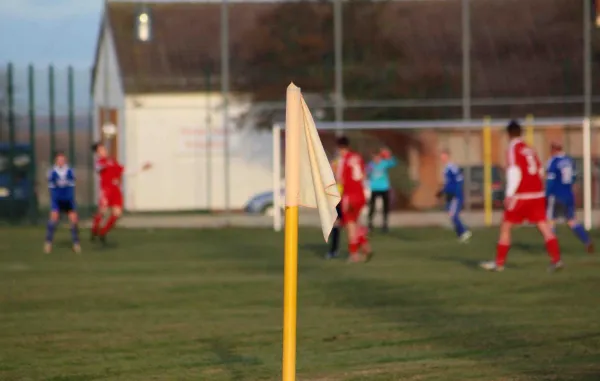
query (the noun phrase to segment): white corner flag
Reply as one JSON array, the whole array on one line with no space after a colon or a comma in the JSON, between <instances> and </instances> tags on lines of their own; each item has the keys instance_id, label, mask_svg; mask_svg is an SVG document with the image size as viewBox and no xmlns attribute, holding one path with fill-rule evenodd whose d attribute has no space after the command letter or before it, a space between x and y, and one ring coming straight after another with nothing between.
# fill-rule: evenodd
<instances>
[{"instance_id":1,"label":"white corner flag","mask_svg":"<svg viewBox=\"0 0 600 381\"><path fill-rule=\"evenodd\" d=\"M341 199L332 169L319 137L316 126L310 111L298 87L291 83L287 88L286 111L286 165L285 169L286 183L286 206L302 206L318 209L324 239L327 241L329 235L337 218L336 206ZM295 177L299 181L296 188ZM299 150L294 149L296 144Z\"/></svg>"},{"instance_id":2,"label":"white corner flag","mask_svg":"<svg viewBox=\"0 0 600 381\"><path fill-rule=\"evenodd\" d=\"M296 339L298 252L298 206L318 208L323 235L326 241L337 218L336 206L341 199L330 164L318 135L315 123L298 87L292 83L287 87L286 104L285 184L285 224L284 305L282 381L295 381L296 361Z\"/></svg>"}]
</instances>

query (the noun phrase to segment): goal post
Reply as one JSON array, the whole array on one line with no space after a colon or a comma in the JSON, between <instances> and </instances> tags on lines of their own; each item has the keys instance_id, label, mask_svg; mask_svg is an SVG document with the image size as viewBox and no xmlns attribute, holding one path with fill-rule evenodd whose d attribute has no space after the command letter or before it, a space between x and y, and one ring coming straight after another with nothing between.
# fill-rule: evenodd
<instances>
[{"instance_id":1,"label":"goal post","mask_svg":"<svg viewBox=\"0 0 600 381\"><path fill-rule=\"evenodd\" d=\"M440 208L433 204L432 198L437 186L441 185L441 166L439 162L440 149L448 149L457 163L465 172L465 188L466 210L479 212L481 223L487 226L492 224L493 208L500 209L503 195L503 179L504 153L508 139L502 130L508 123L509 119L492 119L487 117L480 120L430 120L374 121L321 122L316 124L328 154L333 154L335 133L341 129L350 137L351 142L365 158L377 146L395 147L391 152L404 158L403 176L408 177L407 181L416 184L413 192L403 195L411 212ZM549 143L556 140L562 141L567 154L575 158L578 163L577 171L581 174L581 204L584 224L587 230L592 228L592 211L595 203L600 204L600 186L596 165L598 152L593 152L593 147L600 146L600 133L594 134L595 125L591 120L579 117L549 118L539 118L529 115L522 120L525 140L535 147L544 163L549 159ZM273 229L280 232L284 224L282 212L283 202L281 191L284 187L282 164L285 130L283 124L274 124L273 129ZM400 144L396 144L398 140L407 140ZM594 182L596 191L594 195Z\"/></svg>"}]
</instances>

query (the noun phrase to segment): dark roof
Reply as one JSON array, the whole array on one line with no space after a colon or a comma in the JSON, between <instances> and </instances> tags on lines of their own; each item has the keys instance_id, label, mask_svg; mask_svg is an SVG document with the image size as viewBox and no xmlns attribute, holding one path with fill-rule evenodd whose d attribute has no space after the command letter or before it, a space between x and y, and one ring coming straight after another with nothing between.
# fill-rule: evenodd
<instances>
[{"instance_id":1,"label":"dark roof","mask_svg":"<svg viewBox=\"0 0 600 381\"><path fill-rule=\"evenodd\" d=\"M221 9L219 3L164 3L146 4L150 11L152 24L152 41L147 43L141 43L135 40L135 20L139 5L135 3L108 3L108 15L115 42L119 65L123 75L124 86L127 92L150 92L195 91L207 88L207 78L211 78L211 86L219 86L218 74L220 70L220 21ZM234 61L236 48L244 42L244 33L252 27L261 13L272 8L274 3L229 3L229 32L231 61ZM232 81L236 81L233 74Z\"/></svg>"},{"instance_id":2,"label":"dark roof","mask_svg":"<svg viewBox=\"0 0 600 381\"><path fill-rule=\"evenodd\" d=\"M471 0L472 32L472 97L578 95L582 93L582 2L571 0ZM134 38L134 22L139 3L108 2L108 18L113 34L125 89L127 93L194 91L205 89L208 85L206 71L211 73L211 86L219 86L218 75L220 67L220 3L166 3L148 4L152 19L153 40L148 43L137 43ZM422 75L424 69L442 71L448 79L453 97L460 96L461 70L461 0L414 0L389 3L390 9L382 27L403 46L406 75ZM261 15L278 6L278 2L260 3L241 3L229 2L232 89L242 76L245 64L236 59L236 53L244 42L244 36L258 21ZM329 3L312 4L328 11Z\"/></svg>"}]
</instances>

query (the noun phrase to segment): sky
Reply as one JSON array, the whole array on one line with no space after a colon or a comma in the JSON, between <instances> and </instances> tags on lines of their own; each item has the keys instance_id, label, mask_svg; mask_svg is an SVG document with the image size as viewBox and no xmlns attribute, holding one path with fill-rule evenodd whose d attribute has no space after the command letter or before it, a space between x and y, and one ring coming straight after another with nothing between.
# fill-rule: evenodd
<instances>
[{"instance_id":1,"label":"sky","mask_svg":"<svg viewBox=\"0 0 600 381\"><path fill-rule=\"evenodd\" d=\"M91 67L94 54L103 4L103 0L0 0L0 58L0 62L5 63L11 61L20 67L30 63L43 67L53 62L58 68L70 65L80 69Z\"/></svg>"}]
</instances>

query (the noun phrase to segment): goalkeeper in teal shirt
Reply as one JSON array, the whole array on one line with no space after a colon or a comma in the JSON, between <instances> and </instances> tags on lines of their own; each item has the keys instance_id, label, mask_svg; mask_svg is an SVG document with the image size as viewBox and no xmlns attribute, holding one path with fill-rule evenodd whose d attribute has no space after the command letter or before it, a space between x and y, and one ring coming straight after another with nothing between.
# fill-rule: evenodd
<instances>
[{"instance_id":1,"label":"goalkeeper in teal shirt","mask_svg":"<svg viewBox=\"0 0 600 381\"><path fill-rule=\"evenodd\" d=\"M369 203L368 225L371 230L373 227L373 218L377 199L381 198L383 202L383 224L382 228L384 232L388 232L388 220L390 204L390 191L391 189L389 175L389 170L397 165L397 162L388 149L381 149L378 153L374 154L372 160L367 167L367 171L371 196Z\"/></svg>"}]
</instances>

